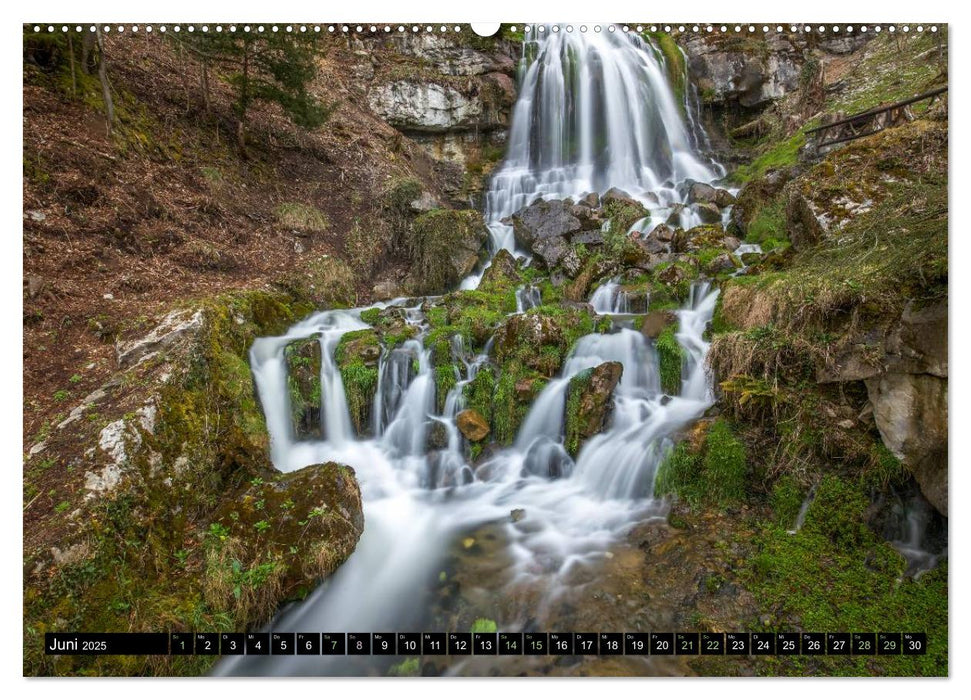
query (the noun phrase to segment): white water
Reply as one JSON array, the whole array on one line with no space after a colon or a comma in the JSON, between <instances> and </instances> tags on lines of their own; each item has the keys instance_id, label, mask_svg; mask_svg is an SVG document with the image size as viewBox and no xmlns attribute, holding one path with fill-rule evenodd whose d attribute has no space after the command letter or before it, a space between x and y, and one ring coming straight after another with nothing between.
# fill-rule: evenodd
<instances>
[{"instance_id":1,"label":"white water","mask_svg":"<svg viewBox=\"0 0 971 700\"><path fill-rule=\"evenodd\" d=\"M251 351L251 363L271 438L273 465L285 472L331 460L354 467L364 500L365 531L352 556L305 601L282 612L271 625L275 631L420 631L429 621L429 604L441 563L453 542L489 522L501 531L508 561L499 586L505 590L531 585L544 592L538 609L529 611L537 619L560 592L576 586L576 573L593 570L611 547L642 519L664 516L664 504L652 498L655 474L675 435L712 405L712 393L704 371L705 332L718 292L696 284L679 317L678 341L686 351L681 394L671 398L660 393L657 357L649 339L629 328L579 339L561 370L535 400L513 443L474 468L465 460L463 440L453 421L463 404L462 390L487 359L489 348L474 358L458 343L451 350L463 373L436 416L435 382L421 335L381 358L370 439L354 436L333 351L342 333L366 327L358 310L321 312L294 326L283 337L258 339ZM543 39L527 43L524 51L535 58L524 68L505 161L493 180L484 211L495 249L514 249L511 227L501 220L539 197L559 198L619 187L644 202L660 218L680 199L678 185L688 179L710 182L719 174L692 154L692 139L655 52L638 38L617 33L547 33ZM585 444L574 462L563 446L565 400L570 377L610 360L624 365L610 426ZM322 364L322 440L295 441L291 426L284 349L290 341L319 334L324 360ZM365 673L380 657L226 657L214 670L221 675L316 675ZM448 438L445 448L427 450L427 436L434 423L444 424ZM521 629L526 621L488 609L479 611L508 630ZM525 287L517 293L518 314L541 302L537 292ZM608 288L594 306L608 313L620 313L617 297ZM479 278L472 277L462 287L476 287ZM522 509L524 517L512 519L509 512ZM419 324L419 310L410 310L411 319Z\"/></svg>"},{"instance_id":2,"label":"white water","mask_svg":"<svg viewBox=\"0 0 971 700\"><path fill-rule=\"evenodd\" d=\"M627 294L621 289L617 279L613 279L597 288L589 300L595 312L603 314L625 314L629 313L629 302Z\"/></svg>"},{"instance_id":3,"label":"white water","mask_svg":"<svg viewBox=\"0 0 971 700\"><path fill-rule=\"evenodd\" d=\"M516 253L512 226L502 221L537 199L578 198L592 191L601 194L616 186L644 204L651 213L649 225L665 221L675 206L685 202L687 180L710 183L726 174L718 163L702 161L693 148L706 137L690 118L694 105L679 102L670 85L661 53L632 32L553 32L533 27L520 64L519 94L513 113L505 160L493 178L485 199L484 216L491 235L493 252L503 249ZM687 206L680 212L680 227L687 229L702 222ZM474 275L462 282L461 289L476 288L481 275Z\"/></svg>"}]
</instances>

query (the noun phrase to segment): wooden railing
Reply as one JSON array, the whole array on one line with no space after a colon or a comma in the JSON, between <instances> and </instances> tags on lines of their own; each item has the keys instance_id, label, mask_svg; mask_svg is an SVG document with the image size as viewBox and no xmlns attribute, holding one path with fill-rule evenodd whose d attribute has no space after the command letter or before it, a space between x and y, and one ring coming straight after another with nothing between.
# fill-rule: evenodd
<instances>
[{"instance_id":1,"label":"wooden railing","mask_svg":"<svg viewBox=\"0 0 971 700\"><path fill-rule=\"evenodd\" d=\"M932 102L940 95L948 90L947 85L908 99L870 109L866 111L806 131L807 136L813 134L818 134L817 138L820 142L814 145L817 149L828 146L853 140L879 132L898 121L904 114L903 110L910 105L928 99ZM851 132L825 141L826 134L829 130L844 131ZM885 118L880 117L887 114Z\"/></svg>"}]
</instances>

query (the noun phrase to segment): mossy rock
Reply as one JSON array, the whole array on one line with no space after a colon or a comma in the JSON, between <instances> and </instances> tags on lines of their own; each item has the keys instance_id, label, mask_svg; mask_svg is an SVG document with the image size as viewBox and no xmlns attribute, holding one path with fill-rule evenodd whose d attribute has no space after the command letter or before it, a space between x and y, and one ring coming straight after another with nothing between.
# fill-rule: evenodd
<instances>
[{"instance_id":1,"label":"mossy rock","mask_svg":"<svg viewBox=\"0 0 971 700\"><path fill-rule=\"evenodd\" d=\"M674 396L680 395L682 380L682 373L684 361L684 352L676 338L676 324L669 323L660 332L654 342L654 347L658 357L661 389L664 393Z\"/></svg>"},{"instance_id":2,"label":"mossy rock","mask_svg":"<svg viewBox=\"0 0 971 700\"><path fill-rule=\"evenodd\" d=\"M360 436L368 434L371 427L371 416L374 398L377 392L378 366L382 351L376 332L370 328L344 334L339 341L334 354L335 363L340 371L348 409L356 434Z\"/></svg>"},{"instance_id":3,"label":"mossy rock","mask_svg":"<svg viewBox=\"0 0 971 700\"><path fill-rule=\"evenodd\" d=\"M695 506L710 504L723 507L738 504L746 498L746 482L749 470L745 446L734 434L732 427L726 420L720 418L713 421L699 423L702 429L695 439L681 441L662 462L658 469L655 482L655 494L659 496L674 494Z\"/></svg>"},{"instance_id":4,"label":"mossy rock","mask_svg":"<svg viewBox=\"0 0 971 700\"><path fill-rule=\"evenodd\" d=\"M607 362L589 370L578 374L571 378L567 389L565 431L565 447L572 457L576 457L588 439L601 432L607 427L613 412L613 393L623 374L623 365L618 362Z\"/></svg>"},{"instance_id":5,"label":"mossy rock","mask_svg":"<svg viewBox=\"0 0 971 700\"><path fill-rule=\"evenodd\" d=\"M206 571L204 597L215 608L234 608L238 619L261 620L271 615L282 600L304 597L319 581L333 573L353 551L363 530L364 522L360 491L352 468L335 463L309 466L270 480L255 479L217 512L209 528L206 543Z\"/></svg>"},{"instance_id":6,"label":"mossy rock","mask_svg":"<svg viewBox=\"0 0 971 700\"><path fill-rule=\"evenodd\" d=\"M318 337L289 342L284 351L284 355L287 366L287 380L290 403L291 422L296 439L321 439L321 347Z\"/></svg>"},{"instance_id":7,"label":"mossy rock","mask_svg":"<svg viewBox=\"0 0 971 700\"><path fill-rule=\"evenodd\" d=\"M480 213L473 210L436 209L418 216L411 225L408 243L408 248L414 271L410 284L418 294L435 294L442 293L457 286L462 279L470 274L485 260L488 235Z\"/></svg>"}]
</instances>

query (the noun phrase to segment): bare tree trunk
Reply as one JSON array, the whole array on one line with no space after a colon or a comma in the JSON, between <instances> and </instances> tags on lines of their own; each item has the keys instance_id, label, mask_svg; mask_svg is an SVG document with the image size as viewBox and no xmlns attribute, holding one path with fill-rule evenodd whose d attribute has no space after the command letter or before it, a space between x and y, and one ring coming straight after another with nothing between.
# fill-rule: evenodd
<instances>
[{"instance_id":1,"label":"bare tree trunk","mask_svg":"<svg viewBox=\"0 0 971 700\"><path fill-rule=\"evenodd\" d=\"M204 104L204 110L207 115L210 111L210 94L208 72L208 61L204 60L202 61L201 82L201 86L203 94Z\"/></svg>"},{"instance_id":2,"label":"bare tree trunk","mask_svg":"<svg viewBox=\"0 0 971 700\"><path fill-rule=\"evenodd\" d=\"M82 36L82 54L81 59L82 69L86 75L90 75L92 71L91 58L91 54L95 44L95 35L90 32L84 32Z\"/></svg>"},{"instance_id":3,"label":"bare tree trunk","mask_svg":"<svg viewBox=\"0 0 971 700\"><path fill-rule=\"evenodd\" d=\"M68 35L68 50L70 62L72 93L72 98L76 99L77 95L77 82L76 75L75 58L73 44L73 40L70 32Z\"/></svg>"},{"instance_id":4,"label":"bare tree trunk","mask_svg":"<svg viewBox=\"0 0 971 700\"><path fill-rule=\"evenodd\" d=\"M242 75L239 110L237 126L237 142L242 158L247 158L245 139L245 122L248 103L248 88L249 58L248 45L244 43L242 71Z\"/></svg>"},{"instance_id":5,"label":"bare tree trunk","mask_svg":"<svg viewBox=\"0 0 971 700\"><path fill-rule=\"evenodd\" d=\"M107 58L104 49L104 41L99 27L97 32L97 43L99 51L98 74L102 89L107 121L107 133L110 138L112 132L112 126L114 119L114 108L109 84L107 74Z\"/></svg>"}]
</instances>

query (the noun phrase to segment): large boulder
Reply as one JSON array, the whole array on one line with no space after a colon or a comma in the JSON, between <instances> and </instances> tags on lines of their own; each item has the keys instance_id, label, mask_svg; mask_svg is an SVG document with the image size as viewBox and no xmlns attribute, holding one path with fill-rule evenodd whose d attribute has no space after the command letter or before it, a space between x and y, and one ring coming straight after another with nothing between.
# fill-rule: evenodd
<instances>
[{"instance_id":1,"label":"large boulder","mask_svg":"<svg viewBox=\"0 0 971 700\"><path fill-rule=\"evenodd\" d=\"M457 286L459 282L474 271L487 257L486 246L489 236L480 214L473 210L435 209L419 216L415 219L408 234L407 246L414 266L412 285L416 293L425 294L443 293Z\"/></svg>"},{"instance_id":2,"label":"large boulder","mask_svg":"<svg viewBox=\"0 0 971 700\"><path fill-rule=\"evenodd\" d=\"M518 264L513 255L504 249L500 249L493 258L490 265L484 272L479 288L485 290L491 288L504 289L518 284L521 280L518 270Z\"/></svg>"},{"instance_id":3,"label":"large boulder","mask_svg":"<svg viewBox=\"0 0 971 700\"><path fill-rule=\"evenodd\" d=\"M798 251L805 250L817 244L826 235L826 230L814 211L812 204L797 188L790 187L786 199L786 225L790 241L794 249Z\"/></svg>"},{"instance_id":4,"label":"large boulder","mask_svg":"<svg viewBox=\"0 0 971 700\"><path fill-rule=\"evenodd\" d=\"M549 315L532 313L511 316L496 330L494 346L497 358L501 362L522 346L531 347L538 349L545 346L560 345L563 341L563 334L555 317Z\"/></svg>"},{"instance_id":5,"label":"large boulder","mask_svg":"<svg viewBox=\"0 0 971 700\"><path fill-rule=\"evenodd\" d=\"M466 409L457 414L456 419L456 425L464 437L471 442L478 442L482 440L489 434L490 430L488 421L475 409Z\"/></svg>"},{"instance_id":6,"label":"large boulder","mask_svg":"<svg viewBox=\"0 0 971 700\"><path fill-rule=\"evenodd\" d=\"M531 249L538 242L553 238L562 238L582 230L581 222L573 213L574 206L566 201L553 200L536 202L525 208L513 216L513 224L515 237L518 244L524 248Z\"/></svg>"},{"instance_id":7,"label":"large boulder","mask_svg":"<svg viewBox=\"0 0 971 700\"><path fill-rule=\"evenodd\" d=\"M910 468L924 496L943 515L948 515L948 419L947 380L924 374L909 374L887 373L866 380L868 394L873 407L873 416L884 443L893 454Z\"/></svg>"},{"instance_id":8,"label":"large boulder","mask_svg":"<svg viewBox=\"0 0 971 700\"><path fill-rule=\"evenodd\" d=\"M693 183L688 190L688 203L709 203L714 204L721 209L734 203L735 198L731 193L726 190L703 183Z\"/></svg>"},{"instance_id":9,"label":"large boulder","mask_svg":"<svg viewBox=\"0 0 971 700\"><path fill-rule=\"evenodd\" d=\"M209 530L210 535L206 556L205 599L215 609L249 607L251 613L263 614L276 607L278 601L301 597L319 581L333 573L354 550L363 530L364 520L360 490L352 468L331 462L311 466L267 480L255 479L218 511ZM259 586L242 585L237 582L241 574L258 570L264 583Z\"/></svg>"},{"instance_id":10,"label":"large boulder","mask_svg":"<svg viewBox=\"0 0 971 700\"><path fill-rule=\"evenodd\" d=\"M623 374L623 365L618 362L606 362L592 369L578 374L571 378L567 393L567 406L564 444L570 454L575 457L588 439L607 428L613 409L613 393Z\"/></svg>"}]
</instances>

